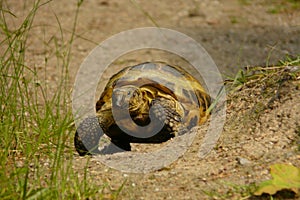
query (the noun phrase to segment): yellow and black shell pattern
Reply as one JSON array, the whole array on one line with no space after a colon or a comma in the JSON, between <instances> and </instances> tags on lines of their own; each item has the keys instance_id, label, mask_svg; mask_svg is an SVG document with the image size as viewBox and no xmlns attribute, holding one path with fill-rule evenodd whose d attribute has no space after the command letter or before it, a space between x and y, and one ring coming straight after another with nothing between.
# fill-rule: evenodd
<instances>
[{"instance_id":1,"label":"yellow and black shell pattern","mask_svg":"<svg viewBox=\"0 0 300 200\"><path fill-rule=\"evenodd\" d=\"M106 135L110 137L114 143L128 142L147 143L156 143L165 141L176 135L184 127L188 130L195 126L199 125L205 122L210 114L207 111L211 101L210 97L199 81L186 71L180 67L176 66L171 66L165 63L159 62L148 62L124 68L110 78L101 96L96 105L97 116L101 127ZM150 108L156 103L161 104L164 110L155 112L160 116L161 112L167 115L165 122L165 128L154 136L149 138L140 137L136 137L127 134L118 127L112 112L113 102L113 93L116 88L129 87L135 87L139 95L132 95L128 103L128 107L131 119L119 118L121 124L127 125L127 130L134 132L136 125L145 126L150 123L149 116ZM129 122L131 120L135 121L135 125Z\"/></svg>"}]
</instances>

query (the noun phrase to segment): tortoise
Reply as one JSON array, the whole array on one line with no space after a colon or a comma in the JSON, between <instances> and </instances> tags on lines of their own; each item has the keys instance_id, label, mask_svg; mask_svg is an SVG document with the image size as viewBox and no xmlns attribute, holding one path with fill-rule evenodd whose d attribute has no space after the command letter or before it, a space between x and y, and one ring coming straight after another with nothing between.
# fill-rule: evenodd
<instances>
[{"instance_id":1,"label":"tortoise","mask_svg":"<svg viewBox=\"0 0 300 200\"><path fill-rule=\"evenodd\" d=\"M185 133L195 126L204 123L207 119L209 115L208 111L211 101L210 97L197 79L179 66L172 66L162 62L147 62L138 65L126 67L111 77L106 86L100 98L96 104L96 119L92 118L87 118L78 128L76 132L74 141L76 150L81 156L92 153L101 153L98 148L100 137L105 133L110 139L112 144L126 151L131 151L130 143L162 143L174 137Z\"/></svg>"}]
</instances>

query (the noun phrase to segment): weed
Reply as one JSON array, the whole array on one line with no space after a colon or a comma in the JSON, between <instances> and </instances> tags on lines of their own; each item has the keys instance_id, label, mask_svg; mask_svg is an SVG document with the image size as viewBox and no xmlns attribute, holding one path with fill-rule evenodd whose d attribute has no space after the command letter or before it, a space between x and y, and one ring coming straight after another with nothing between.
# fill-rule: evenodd
<instances>
[{"instance_id":1,"label":"weed","mask_svg":"<svg viewBox=\"0 0 300 200\"><path fill-rule=\"evenodd\" d=\"M264 2L269 5L267 12L271 14L276 14L285 12L289 12L298 10L300 7L300 1L298 0L284 0L278 1L271 0Z\"/></svg>"},{"instance_id":2,"label":"weed","mask_svg":"<svg viewBox=\"0 0 300 200\"><path fill-rule=\"evenodd\" d=\"M0 42L1 46L0 66L0 130L1 134L0 143L0 199L83 199L94 198L99 199L103 198L99 185L94 184L87 174L88 162L82 171L85 175L81 178L73 168L73 149L68 147L73 130L73 120L69 103L70 95L68 87L69 83L69 67L71 56L72 45L75 38L75 32L79 9L83 2L78 0L72 32L70 37L66 42L58 17L56 16L62 37L53 39L55 46L55 54L57 61L57 67L61 75L55 91L48 93L46 82L43 82L36 69L26 65L27 42L37 10L50 2L36 1L26 17L18 28L12 28L7 19L16 17L8 8L5 1L0 3L0 33L3 38ZM123 186L116 192L112 192L113 200L117 197ZM45 59L47 65L47 57Z\"/></svg>"},{"instance_id":3,"label":"weed","mask_svg":"<svg viewBox=\"0 0 300 200\"><path fill-rule=\"evenodd\" d=\"M218 183L222 185L222 187L226 186L227 188L227 190L223 192L222 192L215 190L210 190L202 191L205 195L211 198L216 199L247 199L252 196L252 195L255 191L257 188L256 184L255 183L247 185L240 185L228 182L221 182L223 183Z\"/></svg>"}]
</instances>

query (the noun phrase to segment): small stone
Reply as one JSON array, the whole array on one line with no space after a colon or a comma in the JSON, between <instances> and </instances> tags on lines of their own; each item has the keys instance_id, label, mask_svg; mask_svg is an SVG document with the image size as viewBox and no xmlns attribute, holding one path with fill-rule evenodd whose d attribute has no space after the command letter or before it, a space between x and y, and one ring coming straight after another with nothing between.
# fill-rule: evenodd
<instances>
[{"instance_id":1,"label":"small stone","mask_svg":"<svg viewBox=\"0 0 300 200\"><path fill-rule=\"evenodd\" d=\"M23 167L24 166L23 162L19 161L16 162L16 167L19 168Z\"/></svg>"},{"instance_id":2,"label":"small stone","mask_svg":"<svg viewBox=\"0 0 300 200\"><path fill-rule=\"evenodd\" d=\"M251 161L245 158L241 157L237 157L237 159L236 159L240 165L246 165L251 164Z\"/></svg>"}]
</instances>

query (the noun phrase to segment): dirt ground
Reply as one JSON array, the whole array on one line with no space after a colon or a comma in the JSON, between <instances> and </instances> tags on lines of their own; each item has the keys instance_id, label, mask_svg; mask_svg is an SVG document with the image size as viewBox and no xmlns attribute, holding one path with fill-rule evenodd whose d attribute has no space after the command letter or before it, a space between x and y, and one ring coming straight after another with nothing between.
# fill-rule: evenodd
<instances>
[{"instance_id":1,"label":"dirt ground","mask_svg":"<svg viewBox=\"0 0 300 200\"><path fill-rule=\"evenodd\" d=\"M119 199L207 199L211 198L202 191L206 191L214 196L220 195L229 199L230 193L235 193L234 198L240 198L242 188L232 191L233 186L249 184L255 182L259 182L270 178L268 168L272 163L290 163L296 166L300 167L300 157L297 145L300 123L300 81L298 76L298 80L288 81L281 88L282 92L280 98L275 100L271 107L258 109L259 105L270 98L262 98L262 85L245 87L228 96L226 122L221 136L216 146L206 158L200 160L197 155L202 135L208 125L195 129L198 133L192 145L185 154L172 164L160 170L143 174L127 173L112 169L104 165L95 158L91 158L88 169L90 178L100 184L109 183L112 189L117 189L124 181L125 183ZM75 80L76 73L84 59L97 44L117 33L133 28L153 26L157 25L183 32L198 41L209 53L222 73L232 75L242 68L255 65L263 66L277 64L279 59L284 59L286 55L295 56L300 54L300 8L294 8L292 3L280 3L269 0L256 0L252 1L232 0L221 1L215 0L195 0L181 1L177 0L151 1L141 0L137 1L113 0L91 0L83 2L79 15L70 67L71 83ZM54 88L56 82L59 78L59 71L56 67L55 48L50 41L61 37L61 31L66 38L70 35L76 9L76 3L69 1L53 1L38 10L33 29L28 42L29 52L26 56L28 65L36 67L42 75L47 71L45 79ZM139 55L124 57L124 61L120 62L124 66L134 63L154 60L156 55L146 51ZM18 1L10 1L9 4L13 13L21 19L31 6L29 2L23 4ZM74 168L79 171L79 176L84 176L81 172L89 158L75 155ZM14 20L13 26L17 26L18 20ZM45 55L47 59L47 69L45 69ZM62 30L60 30L57 20L61 23ZM57 46L64 46L63 42Z\"/></svg>"}]
</instances>

